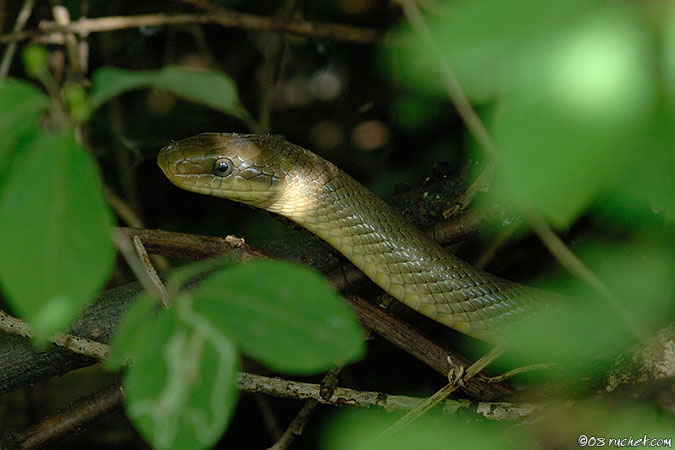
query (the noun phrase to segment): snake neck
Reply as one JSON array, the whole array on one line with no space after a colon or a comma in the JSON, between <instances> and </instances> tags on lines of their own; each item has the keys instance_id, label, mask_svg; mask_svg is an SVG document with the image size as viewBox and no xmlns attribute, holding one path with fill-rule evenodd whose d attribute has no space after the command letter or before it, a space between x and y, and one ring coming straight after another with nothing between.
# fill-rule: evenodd
<instances>
[{"instance_id":1,"label":"snake neck","mask_svg":"<svg viewBox=\"0 0 675 450\"><path fill-rule=\"evenodd\" d=\"M496 341L502 337L502 326L532 315L541 299L534 290L486 273L448 253L435 242L430 240L396 213L383 201L351 177L320 157L308 152L302 166L305 170L288 174L286 184L277 201L269 209L289 218L326 241L346 257L369 278L391 295L413 309L437 321L457 330L483 340Z\"/></svg>"}]
</instances>

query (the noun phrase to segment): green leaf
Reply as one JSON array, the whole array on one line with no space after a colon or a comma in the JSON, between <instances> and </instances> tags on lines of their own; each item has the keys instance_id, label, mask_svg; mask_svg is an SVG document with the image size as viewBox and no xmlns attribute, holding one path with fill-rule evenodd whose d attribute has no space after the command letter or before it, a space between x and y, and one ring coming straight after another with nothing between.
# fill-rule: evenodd
<instances>
[{"instance_id":1,"label":"green leaf","mask_svg":"<svg viewBox=\"0 0 675 450\"><path fill-rule=\"evenodd\" d=\"M151 88L169 91L186 99L199 103L241 119L247 118L247 114L239 102L236 86L230 77L221 72L190 70L178 67L167 67L156 71L132 71L115 68L101 68L95 71L93 78L93 84L90 100L90 106L92 110L97 108L112 98L130 90L145 88Z\"/></svg>"},{"instance_id":2,"label":"green leaf","mask_svg":"<svg viewBox=\"0 0 675 450\"><path fill-rule=\"evenodd\" d=\"M48 71L48 54L46 48L39 44L30 44L22 51L22 58L26 72L30 76L34 78L39 78Z\"/></svg>"},{"instance_id":3,"label":"green leaf","mask_svg":"<svg viewBox=\"0 0 675 450\"><path fill-rule=\"evenodd\" d=\"M672 100L675 100L675 4L669 3L664 5L665 11L665 19L663 23L664 28L662 37L663 41L662 48L662 53L664 60L664 68L665 80L667 84L667 88Z\"/></svg>"},{"instance_id":4,"label":"green leaf","mask_svg":"<svg viewBox=\"0 0 675 450\"><path fill-rule=\"evenodd\" d=\"M563 362L568 368L566 376L574 377L569 373L575 370L588 376L589 368L600 373L600 366L608 363L615 354L637 340L632 329L637 328L645 335L665 325L668 317L663 314L671 307L673 273L675 273L675 254L670 237L654 238L624 243L594 241L580 244L575 250L579 257L610 291L625 314L618 312L611 302L591 288L582 280L569 276L560 281L560 285L549 290L560 291L562 287L573 296L563 299L560 310L541 317L539 321L525 324L521 330L514 330L514 341L519 348L512 350L524 358L523 365L535 361L540 362L543 354L550 361ZM557 376L552 372L542 373L541 376Z\"/></svg>"},{"instance_id":5,"label":"green leaf","mask_svg":"<svg viewBox=\"0 0 675 450\"><path fill-rule=\"evenodd\" d=\"M671 222L675 223L675 175L675 132L672 121L675 116L675 97L673 102L663 102L659 109L657 118L650 129L645 126L645 136L640 153L632 165L625 180L614 187L622 196L622 200L624 204L635 198L639 198L649 206L651 213L660 214ZM647 218L646 213L641 216L635 216L631 219Z\"/></svg>"},{"instance_id":6,"label":"green leaf","mask_svg":"<svg viewBox=\"0 0 675 450\"><path fill-rule=\"evenodd\" d=\"M393 119L396 124L405 130L412 132L420 130L425 125L433 119L439 116L444 111L444 104L437 101L436 102L410 95L401 95L395 99L393 106L392 113Z\"/></svg>"},{"instance_id":7,"label":"green leaf","mask_svg":"<svg viewBox=\"0 0 675 450\"><path fill-rule=\"evenodd\" d=\"M154 315L157 302L147 294L141 293L134 301L131 307L125 312L121 322L114 334L110 343L111 351L109 355L104 362L107 369L112 370L118 369L126 364L136 358L139 348L142 348L151 338L152 328L147 325L154 320Z\"/></svg>"},{"instance_id":8,"label":"green leaf","mask_svg":"<svg viewBox=\"0 0 675 450\"><path fill-rule=\"evenodd\" d=\"M282 261L254 261L249 263L229 267L213 275L194 294L196 300L195 309L210 317L217 317L217 321L228 328L244 353L259 360L273 370L302 374L322 372L334 366L358 359L364 352L363 334L354 314L322 276L302 266Z\"/></svg>"},{"instance_id":9,"label":"green leaf","mask_svg":"<svg viewBox=\"0 0 675 450\"><path fill-rule=\"evenodd\" d=\"M512 66L524 43L540 41L558 33L588 11L598 6L598 2L586 0L562 0L551 2L536 0L514 0L507 3L500 0L458 0L451 3L439 3L427 20L430 29L431 41L405 24L397 33L396 43L387 48L387 59L393 75L403 84L417 91L448 98L444 80L446 76L441 69L441 61L447 63L453 70L466 94L474 101L484 102L495 96L500 90L504 73Z\"/></svg>"},{"instance_id":10,"label":"green leaf","mask_svg":"<svg viewBox=\"0 0 675 450\"><path fill-rule=\"evenodd\" d=\"M533 442L522 432L495 422L487 422L479 423L462 420L456 417L445 416L439 417L429 413L398 431L390 434L384 431L398 419L389 413L385 414L369 410L359 410L340 414L325 427L323 449L330 450L395 450L422 449L427 450L468 449L503 450L517 448L524 449L533 448Z\"/></svg>"},{"instance_id":11,"label":"green leaf","mask_svg":"<svg viewBox=\"0 0 675 450\"><path fill-rule=\"evenodd\" d=\"M49 105L49 98L33 85L19 80L9 78L4 80L0 80L0 136L3 136L0 140L0 187L11 156L16 149L20 141L38 134L38 120L40 116Z\"/></svg>"},{"instance_id":12,"label":"green leaf","mask_svg":"<svg viewBox=\"0 0 675 450\"><path fill-rule=\"evenodd\" d=\"M141 345L136 346L136 359L124 378L125 404L128 416L146 439L157 449L197 449L208 448L215 444L226 428L237 400L236 371L238 366L235 348L214 319L194 309L192 300L184 295L175 299L173 306L168 310L162 311L153 319Z\"/></svg>"},{"instance_id":13,"label":"green leaf","mask_svg":"<svg viewBox=\"0 0 675 450\"><path fill-rule=\"evenodd\" d=\"M647 40L640 22L625 11L618 10L589 16L570 32L546 41L533 43L523 54L521 63L509 77L507 90L501 99L495 122L495 136L502 156L503 172L502 185L495 190L508 199L536 207L557 227L566 227L603 191L621 182L630 171L639 154L645 131L656 115L655 86L647 71L638 62L648 57Z\"/></svg>"},{"instance_id":14,"label":"green leaf","mask_svg":"<svg viewBox=\"0 0 675 450\"><path fill-rule=\"evenodd\" d=\"M18 158L7 178L5 186L0 196L0 279L2 288L12 309L35 325L37 337L44 338L70 324L91 297L106 281L114 262L114 249L110 238L111 216L104 199L101 181L95 163L89 154L76 143L71 129L55 133L40 133L23 155Z\"/></svg>"}]
</instances>

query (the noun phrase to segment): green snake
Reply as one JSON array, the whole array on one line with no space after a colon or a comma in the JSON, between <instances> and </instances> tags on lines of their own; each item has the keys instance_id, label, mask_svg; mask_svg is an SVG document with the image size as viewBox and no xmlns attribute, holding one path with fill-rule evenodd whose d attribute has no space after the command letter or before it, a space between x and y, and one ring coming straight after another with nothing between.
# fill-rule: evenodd
<instances>
[{"instance_id":1,"label":"green snake","mask_svg":"<svg viewBox=\"0 0 675 450\"><path fill-rule=\"evenodd\" d=\"M544 292L497 277L476 268L449 253L407 222L365 187L331 163L306 149L275 136L214 133L204 133L166 145L159 153L156 161L170 181L184 190L230 199L282 215L302 226L329 243L386 292L406 305L438 322L476 338L493 342L501 339L507 326L533 315L547 298Z\"/></svg>"}]
</instances>

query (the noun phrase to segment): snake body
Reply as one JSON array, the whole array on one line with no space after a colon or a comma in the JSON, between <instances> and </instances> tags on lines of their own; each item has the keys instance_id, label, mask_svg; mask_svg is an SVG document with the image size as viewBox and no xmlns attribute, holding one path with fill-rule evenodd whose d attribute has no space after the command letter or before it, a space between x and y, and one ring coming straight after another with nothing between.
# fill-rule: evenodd
<instances>
[{"instance_id":1,"label":"snake body","mask_svg":"<svg viewBox=\"0 0 675 450\"><path fill-rule=\"evenodd\" d=\"M506 326L530 316L539 309L546 296L543 292L495 276L475 268L446 251L407 222L364 186L329 162L308 150L275 136L205 133L172 143L161 150L157 158L158 164L170 181L182 189L238 201L282 215L304 227L333 246L386 292L413 309L447 326L482 340L495 341L500 339Z\"/></svg>"}]
</instances>

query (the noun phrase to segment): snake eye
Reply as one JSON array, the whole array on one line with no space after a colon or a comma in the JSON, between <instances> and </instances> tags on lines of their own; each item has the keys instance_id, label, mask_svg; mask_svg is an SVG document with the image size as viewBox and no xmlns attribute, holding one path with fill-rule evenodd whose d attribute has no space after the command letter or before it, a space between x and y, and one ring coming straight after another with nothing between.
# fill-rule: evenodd
<instances>
[{"instance_id":1,"label":"snake eye","mask_svg":"<svg viewBox=\"0 0 675 450\"><path fill-rule=\"evenodd\" d=\"M228 158L220 158L215 161L212 170L214 175L221 177L225 177L231 173L234 167L232 161Z\"/></svg>"}]
</instances>

